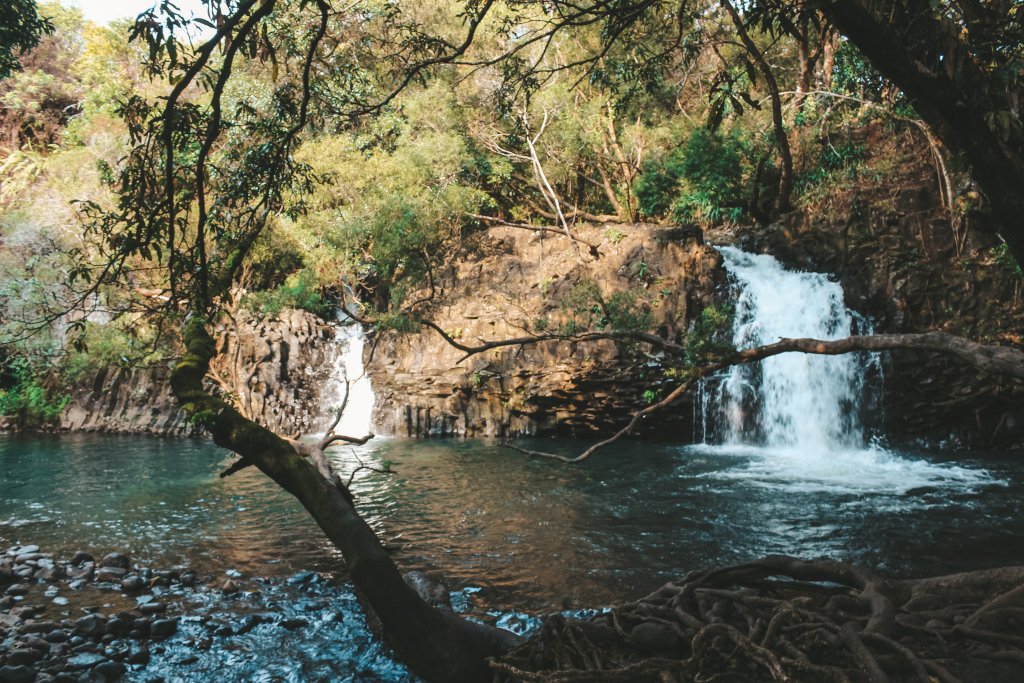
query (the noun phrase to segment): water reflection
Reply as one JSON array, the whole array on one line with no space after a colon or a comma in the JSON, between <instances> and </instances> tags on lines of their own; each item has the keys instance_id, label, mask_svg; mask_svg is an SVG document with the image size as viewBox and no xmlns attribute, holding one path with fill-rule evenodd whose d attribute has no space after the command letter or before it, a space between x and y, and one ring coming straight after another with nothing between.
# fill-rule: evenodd
<instances>
[{"instance_id":1,"label":"water reflection","mask_svg":"<svg viewBox=\"0 0 1024 683\"><path fill-rule=\"evenodd\" d=\"M852 559L883 570L929 574L1024 562L1021 477L1013 460L987 459L988 478L969 478L970 484L908 489L782 486L767 473L772 463L743 455L686 451L677 447L629 444L608 450L580 467L532 459L480 442L378 441L356 451L365 463L391 461L396 475L360 471L353 486L362 510L404 568L441 569L455 588L480 588L464 593L481 612L496 606L534 612L564 607L595 606L643 594L668 579L700 566L741 561L773 552ZM80 548L99 553L119 548L156 565L190 565L211 574L231 567L250 575L281 576L302 569L339 570L341 560L298 504L253 469L222 480L216 476L232 458L206 443L92 435L5 437L0 441L0 543L33 542L64 556ZM350 448L333 452L338 465L349 471L358 464ZM579 444L544 441L543 448L575 452ZM981 466L972 458L962 458L954 465L973 471Z\"/></svg>"}]
</instances>

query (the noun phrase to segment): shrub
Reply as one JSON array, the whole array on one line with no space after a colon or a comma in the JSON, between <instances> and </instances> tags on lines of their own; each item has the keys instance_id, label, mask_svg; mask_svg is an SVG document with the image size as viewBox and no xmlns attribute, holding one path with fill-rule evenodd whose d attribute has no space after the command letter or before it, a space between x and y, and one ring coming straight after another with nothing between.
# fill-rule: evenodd
<instances>
[{"instance_id":1,"label":"shrub","mask_svg":"<svg viewBox=\"0 0 1024 683\"><path fill-rule=\"evenodd\" d=\"M25 357L15 357L7 366L4 381L4 387L0 389L0 414L18 417L26 426L40 426L54 422L69 402L71 398L64 394L57 394L48 389L43 382L43 374L34 368Z\"/></svg>"},{"instance_id":2,"label":"shrub","mask_svg":"<svg viewBox=\"0 0 1024 683\"><path fill-rule=\"evenodd\" d=\"M272 290L248 294L242 301L242 305L252 311L259 312L273 316L279 314L284 308L295 308L305 310L326 319L332 312L332 304L322 296L320 286L314 274L305 268L289 276L283 284Z\"/></svg>"},{"instance_id":3,"label":"shrub","mask_svg":"<svg viewBox=\"0 0 1024 683\"><path fill-rule=\"evenodd\" d=\"M650 217L669 216L679 222L717 222L727 218L735 220L742 216L742 166L744 147L742 141L734 135L727 136L702 128L693 131L685 146L660 160L647 162L637 183L636 193L642 213Z\"/></svg>"}]
</instances>

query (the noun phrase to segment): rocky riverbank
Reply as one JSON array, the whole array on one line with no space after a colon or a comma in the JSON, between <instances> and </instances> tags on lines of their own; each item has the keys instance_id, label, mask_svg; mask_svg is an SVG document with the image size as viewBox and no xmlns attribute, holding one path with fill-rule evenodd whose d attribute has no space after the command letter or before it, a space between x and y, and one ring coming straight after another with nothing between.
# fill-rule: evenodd
<instances>
[{"instance_id":1,"label":"rocky riverbank","mask_svg":"<svg viewBox=\"0 0 1024 683\"><path fill-rule=\"evenodd\" d=\"M128 556L111 552L98 560L83 550L64 562L42 552L35 545L9 547L0 560L0 581L4 588L0 604L0 681L7 683L62 683L121 680L130 671L140 671L148 665L153 652L163 652L162 642L177 632L179 619L173 603L198 582L195 572L133 566Z\"/></svg>"},{"instance_id":2,"label":"rocky riverbank","mask_svg":"<svg viewBox=\"0 0 1024 683\"><path fill-rule=\"evenodd\" d=\"M77 552L69 559L57 559L33 545L16 545L0 556L0 683L103 683L123 680L153 683L222 680L287 680L300 670L305 680L370 680L403 683L415 681L403 666L393 661L371 632L350 588L311 571L302 571L285 578L246 577L232 569L205 578L186 568L157 569L141 565L122 553L111 553L97 559L88 552Z\"/></svg>"}]
</instances>

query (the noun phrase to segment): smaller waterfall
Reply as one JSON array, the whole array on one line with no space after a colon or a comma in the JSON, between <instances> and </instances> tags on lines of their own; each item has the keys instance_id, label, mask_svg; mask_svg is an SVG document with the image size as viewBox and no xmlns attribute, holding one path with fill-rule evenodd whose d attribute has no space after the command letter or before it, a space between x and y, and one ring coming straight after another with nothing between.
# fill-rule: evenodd
<instances>
[{"instance_id":1,"label":"smaller waterfall","mask_svg":"<svg viewBox=\"0 0 1024 683\"><path fill-rule=\"evenodd\" d=\"M325 428L333 415L343 402L348 381L348 399L344 413L335 431L349 436L360 437L372 432L372 413L375 401L375 396L369 376L365 372L363 357L365 345L365 334L361 326L340 309L338 315L339 324L335 325L335 339L340 349L327 382L322 392Z\"/></svg>"}]
</instances>

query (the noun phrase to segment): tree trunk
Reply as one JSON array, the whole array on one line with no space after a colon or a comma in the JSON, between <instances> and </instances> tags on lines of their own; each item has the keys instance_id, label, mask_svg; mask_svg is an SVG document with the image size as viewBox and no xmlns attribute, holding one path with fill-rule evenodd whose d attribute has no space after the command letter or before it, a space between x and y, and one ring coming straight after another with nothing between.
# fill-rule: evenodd
<instances>
[{"instance_id":1,"label":"tree trunk","mask_svg":"<svg viewBox=\"0 0 1024 683\"><path fill-rule=\"evenodd\" d=\"M499 656L518 640L513 634L462 619L429 606L404 580L383 545L355 509L351 495L340 481L331 481L285 439L239 414L234 408L205 390L203 383L216 348L202 321L195 319L187 324L183 334L186 352L170 377L174 394L190 417L210 432L216 444L230 450L252 464L299 500L330 540L343 554L353 582L369 602L399 658L424 679L442 682L490 681L492 676L485 658Z\"/></svg>"},{"instance_id":2,"label":"tree trunk","mask_svg":"<svg viewBox=\"0 0 1024 683\"><path fill-rule=\"evenodd\" d=\"M769 91L772 110L773 129L782 164L778 199L776 205L776 212L783 213L791 209L791 198L793 187L793 159L787 134L785 128L780 91L777 81L770 65L747 31L742 19L734 5L728 0L721 0L721 4L730 16L738 35L746 49L758 67Z\"/></svg>"},{"instance_id":3,"label":"tree trunk","mask_svg":"<svg viewBox=\"0 0 1024 683\"><path fill-rule=\"evenodd\" d=\"M998 77L978 68L971 59L956 60L953 55L945 55L945 64L929 64L929 56L906 47L906 37L923 26L938 37L947 26L931 16L931 12L887 14L884 20L879 19L858 0L823 0L818 3L826 17L854 44L858 47L878 70L902 90L922 118L953 153L962 153L970 166L972 175L987 197L995 225L1019 263L1024 263L1024 163L1020 152L1024 144L1021 135L1009 127L1003 140L992 131L991 117L1002 114L1012 115L1012 108L1006 102L1007 89L1012 85L999 82ZM965 91L960 84L965 84L971 91Z\"/></svg>"}]
</instances>

